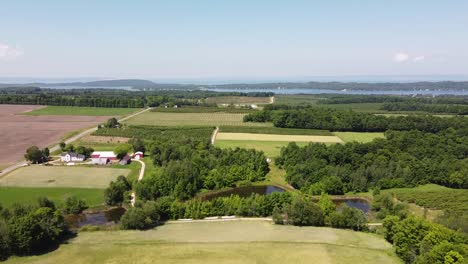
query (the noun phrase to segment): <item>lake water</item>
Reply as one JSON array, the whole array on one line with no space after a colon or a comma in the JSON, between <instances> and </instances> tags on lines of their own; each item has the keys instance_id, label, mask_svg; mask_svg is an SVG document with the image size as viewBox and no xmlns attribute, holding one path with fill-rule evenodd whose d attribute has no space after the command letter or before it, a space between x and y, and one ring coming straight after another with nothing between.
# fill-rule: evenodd
<instances>
[{"instance_id":1,"label":"lake water","mask_svg":"<svg viewBox=\"0 0 468 264\"><path fill-rule=\"evenodd\" d=\"M274 89L213 89L209 88L202 90L221 92L242 92L246 93L253 92L272 92L276 94L338 94L347 95L345 94L358 95L404 95L408 96L417 95L431 95L435 96L442 95L468 95L468 90L351 90L343 91L337 90L315 89Z\"/></svg>"},{"instance_id":2,"label":"lake water","mask_svg":"<svg viewBox=\"0 0 468 264\"><path fill-rule=\"evenodd\" d=\"M267 185L263 186L251 186L239 187L226 190L222 191L205 194L201 196L202 200L206 201L207 200L211 200L215 198L222 197L227 197L233 195L238 195L241 197L248 197L255 193L255 194L266 195L276 192L284 192L284 190L278 187L270 185Z\"/></svg>"},{"instance_id":3,"label":"lake water","mask_svg":"<svg viewBox=\"0 0 468 264\"><path fill-rule=\"evenodd\" d=\"M66 220L69 226L76 228L79 228L86 225L99 225L114 224L118 222L123 214L127 211L121 207L117 207L119 208L114 208L109 210L97 212L88 213L84 213L76 215L70 215L66 216Z\"/></svg>"},{"instance_id":4,"label":"lake water","mask_svg":"<svg viewBox=\"0 0 468 264\"><path fill-rule=\"evenodd\" d=\"M338 210L340 210L340 206L341 207L345 205L352 208L356 208L362 211L367 214L370 210L370 204L367 200L363 199L347 199L345 200L334 200L334 202L337 206Z\"/></svg>"}]
</instances>

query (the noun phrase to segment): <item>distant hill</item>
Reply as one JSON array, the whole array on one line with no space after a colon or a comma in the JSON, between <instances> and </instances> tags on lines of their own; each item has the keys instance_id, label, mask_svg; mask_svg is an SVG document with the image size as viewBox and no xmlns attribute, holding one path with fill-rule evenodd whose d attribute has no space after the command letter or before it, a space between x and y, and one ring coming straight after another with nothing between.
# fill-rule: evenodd
<instances>
[{"instance_id":1,"label":"distant hill","mask_svg":"<svg viewBox=\"0 0 468 264\"><path fill-rule=\"evenodd\" d=\"M0 88L9 87L61 87L104 88L109 88L130 87L136 89L177 89L184 90L207 89L234 89L238 90L251 89L310 89L333 90L424 90L439 90L443 91L456 90L468 90L468 81L416 82L408 82L404 83L398 82L378 83L356 82L288 82L266 83L246 83L211 85L181 84L172 84L156 83L148 80L138 79L121 79L119 80L104 80L85 82L46 83L3 84L0 84Z\"/></svg>"}]
</instances>

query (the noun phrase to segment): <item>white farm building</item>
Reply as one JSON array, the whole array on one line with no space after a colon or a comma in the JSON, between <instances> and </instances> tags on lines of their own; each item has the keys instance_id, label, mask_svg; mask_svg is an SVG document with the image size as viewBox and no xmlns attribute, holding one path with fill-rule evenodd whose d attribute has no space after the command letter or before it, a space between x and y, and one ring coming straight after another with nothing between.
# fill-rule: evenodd
<instances>
[{"instance_id":1,"label":"white farm building","mask_svg":"<svg viewBox=\"0 0 468 264\"><path fill-rule=\"evenodd\" d=\"M93 164L104 165L112 161L116 161L117 159L117 158L116 154L112 151L96 151L91 154L91 159Z\"/></svg>"},{"instance_id":2,"label":"white farm building","mask_svg":"<svg viewBox=\"0 0 468 264\"><path fill-rule=\"evenodd\" d=\"M77 153L71 152L66 152L61 154L61 161L64 162L81 162L85 160L85 156Z\"/></svg>"}]
</instances>

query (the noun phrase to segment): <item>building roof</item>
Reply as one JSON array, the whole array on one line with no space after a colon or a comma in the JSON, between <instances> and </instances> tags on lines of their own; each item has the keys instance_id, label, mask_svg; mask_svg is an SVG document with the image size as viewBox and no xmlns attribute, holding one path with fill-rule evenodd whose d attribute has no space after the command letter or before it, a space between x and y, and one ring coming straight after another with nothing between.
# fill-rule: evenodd
<instances>
[{"instance_id":1,"label":"building roof","mask_svg":"<svg viewBox=\"0 0 468 264\"><path fill-rule=\"evenodd\" d=\"M92 159L93 158L115 158L116 156L114 152L112 151L96 151L91 154Z\"/></svg>"},{"instance_id":2,"label":"building roof","mask_svg":"<svg viewBox=\"0 0 468 264\"><path fill-rule=\"evenodd\" d=\"M123 161L127 161L131 159L132 158L128 155L124 156L122 159Z\"/></svg>"},{"instance_id":3,"label":"building roof","mask_svg":"<svg viewBox=\"0 0 468 264\"><path fill-rule=\"evenodd\" d=\"M65 152L61 154L61 157L65 157L66 155L70 155L70 157L75 157L80 159L84 159L85 157L84 155L73 152Z\"/></svg>"},{"instance_id":4,"label":"building roof","mask_svg":"<svg viewBox=\"0 0 468 264\"><path fill-rule=\"evenodd\" d=\"M137 151L137 153L136 151L134 155L143 155L143 152L139 151Z\"/></svg>"}]
</instances>

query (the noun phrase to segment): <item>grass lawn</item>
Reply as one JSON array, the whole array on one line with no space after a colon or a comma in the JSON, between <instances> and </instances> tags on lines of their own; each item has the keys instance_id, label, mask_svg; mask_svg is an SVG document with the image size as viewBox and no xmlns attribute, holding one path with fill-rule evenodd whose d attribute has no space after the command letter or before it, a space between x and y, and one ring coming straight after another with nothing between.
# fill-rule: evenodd
<instances>
[{"instance_id":1,"label":"grass lawn","mask_svg":"<svg viewBox=\"0 0 468 264\"><path fill-rule=\"evenodd\" d=\"M120 175L126 176L130 173L130 169L119 169L103 167L89 167L67 166L48 166L33 165L20 168L8 174L0 179L0 186L29 187L63 187L86 188L107 188L110 182L114 180Z\"/></svg>"},{"instance_id":2,"label":"grass lawn","mask_svg":"<svg viewBox=\"0 0 468 264\"><path fill-rule=\"evenodd\" d=\"M223 127L220 127L220 132L243 133L269 134L288 135L310 135L329 136L333 136L333 134L327 130L305 129L284 128L272 127L254 127L242 126L238 127L232 126L227 126Z\"/></svg>"},{"instance_id":3,"label":"grass lawn","mask_svg":"<svg viewBox=\"0 0 468 264\"><path fill-rule=\"evenodd\" d=\"M122 116L142 110L138 108L112 108L90 107L84 107L62 106L48 106L43 108L42 108L28 112L22 113L25 115L31 115L35 116L42 115L66 115L87 116Z\"/></svg>"},{"instance_id":4,"label":"grass lawn","mask_svg":"<svg viewBox=\"0 0 468 264\"><path fill-rule=\"evenodd\" d=\"M68 197L75 196L86 201L86 203L89 207L93 207L104 204L104 190L102 189L67 188L39 188L17 187L0 187L0 203L4 206L8 207L15 203L28 204L36 204L38 197L46 197L54 201L59 206Z\"/></svg>"},{"instance_id":5,"label":"grass lawn","mask_svg":"<svg viewBox=\"0 0 468 264\"><path fill-rule=\"evenodd\" d=\"M337 136L342 140L345 142L349 142L356 141L361 143L365 143L373 141L376 138L385 138L384 133L376 132L334 132L333 134Z\"/></svg>"},{"instance_id":6,"label":"grass lawn","mask_svg":"<svg viewBox=\"0 0 468 264\"><path fill-rule=\"evenodd\" d=\"M215 146L222 148L236 148L236 147L248 149L255 149L264 152L266 156L271 158L274 157L279 156L281 148L286 146L290 143L286 141L263 141L241 140L216 140ZM309 142L297 142L297 146L306 146Z\"/></svg>"},{"instance_id":7,"label":"grass lawn","mask_svg":"<svg viewBox=\"0 0 468 264\"><path fill-rule=\"evenodd\" d=\"M274 225L268 222L258 222L232 221L230 222L188 223L169 223L152 230L144 231L114 231L82 232L67 244L62 245L56 251L40 256L12 258L4 263L142 263L267 263L271 264L280 263L334 263L349 264L360 263L364 264L371 263L392 264L401 262L393 252L392 246L382 238L372 234L327 228L286 226Z\"/></svg>"},{"instance_id":8,"label":"grass lawn","mask_svg":"<svg viewBox=\"0 0 468 264\"><path fill-rule=\"evenodd\" d=\"M209 113L179 113L157 112L149 111L136 116L125 121L125 123L132 125L142 125L165 126L241 126L272 126L272 123L251 123L253 122L244 123L243 118L245 114L241 113L225 113L221 112Z\"/></svg>"}]
</instances>

